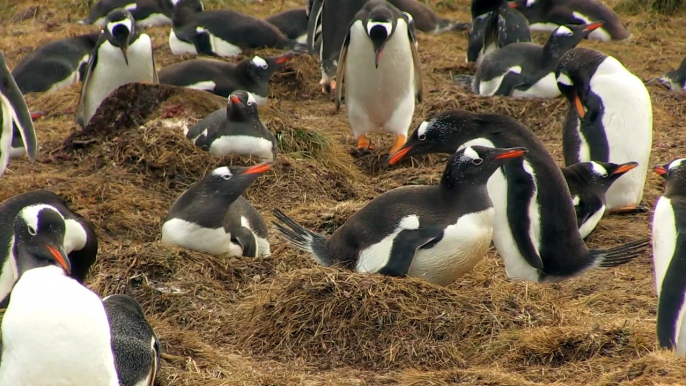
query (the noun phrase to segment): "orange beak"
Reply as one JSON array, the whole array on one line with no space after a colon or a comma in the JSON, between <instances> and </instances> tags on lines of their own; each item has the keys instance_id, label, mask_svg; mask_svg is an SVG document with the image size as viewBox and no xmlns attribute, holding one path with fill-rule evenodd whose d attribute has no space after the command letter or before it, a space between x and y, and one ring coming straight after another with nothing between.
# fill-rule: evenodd
<instances>
[{"instance_id":1,"label":"orange beak","mask_svg":"<svg viewBox=\"0 0 686 386\"><path fill-rule=\"evenodd\" d=\"M528 150L524 148L516 148L509 150L497 155L494 159L505 159L521 157L524 154L528 152Z\"/></svg>"},{"instance_id":2,"label":"orange beak","mask_svg":"<svg viewBox=\"0 0 686 386\"><path fill-rule=\"evenodd\" d=\"M510 2L509 5L510 8L517 8L517 4L514 2Z\"/></svg>"},{"instance_id":3,"label":"orange beak","mask_svg":"<svg viewBox=\"0 0 686 386\"><path fill-rule=\"evenodd\" d=\"M601 27L604 23L601 21L597 22L594 22L587 25L584 29L585 32L589 32Z\"/></svg>"},{"instance_id":4,"label":"orange beak","mask_svg":"<svg viewBox=\"0 0 686 386\"><path fill-rule=\"evenodd\" d=\"M71 268L70 263L67 257L59 250L49 245L46 245L49 251L57 263L64 269L67 274L71 274Z\"/></svg>"},{"instance_id":5,"label":"orange beak","mask_svg":"<svg viewBox=\"0 0 686 386\"><path fill-rule=\"evenodd\" d=\"M412 148L411 146L403 149L398 150L398 151L389 157L388 163L389 165L393 165L401 160Z\"/></svg>"},{"instance_id":6,"label":"orange beak","mask_svg":"<svg viewBox=\"0 0 686 386\"><path fill-rule=\"evenodd\" d=\"M659 175L663 176L667 174L667 170L662 166L656 166L653 171Z\"/></svg>"},{"instance_id":7,"label":"orange beak","mask_svg":"<svg viewBox=\"0 0 686 386\"><path fill-rule=\"evenodd\" d=\"M245 170L242 174L261 174L269 170L271 165L270 163L262 163L255 165Z\"/></svg>"},{"instance_id":8,"label":"orange beak","mask_svg":"<svg viewBox=\"0 0 686 386\"><path fill-rule=\"evenodd\" d=\"M282 64L287 62L287 61L293 57L293 54L285 54L275 58L275 62L278 64Z\"/></svg>"},{"instance_id":9,"label":"orange beak","mask_svg":"<svg viewBox=\"0 0 686 386\"><path fill-rule=\"evenodd\" d=\"M574 102L579 116L582 120L585 116L585 112L584 107L577 93L574 96Z\"/></svg>"},{"instance_id":10,"label":"orange beak","mask_svg":"<svg viewBox=\"0 0 686 386\"><path fill-rule=\"evenodd\" d=\"M613 172L613 175L626 173L627 172L637 167L639 163L632 162L622 165Z\"/></svg>"},{"instance_id":11,"label":"orange beak","mask_svg":"<svg viewBox=\"0 0 686 386\"><path fill-rule=\"evenodd\" d=\"M32 112L30 115L32 120L35 120L42 117L45 114L42 112Z\"/></svg>"},{"instance_id":12,"label":"orange beak","mask_svg":"<svg viewBox=\"0 0 686 386\"><path fill-rule=\"evenodd\" d=\"M240 99L237 96L233 95L229 97L231 102L236 104L241 103L242 103Z\"/></svg>"}]
</instances>

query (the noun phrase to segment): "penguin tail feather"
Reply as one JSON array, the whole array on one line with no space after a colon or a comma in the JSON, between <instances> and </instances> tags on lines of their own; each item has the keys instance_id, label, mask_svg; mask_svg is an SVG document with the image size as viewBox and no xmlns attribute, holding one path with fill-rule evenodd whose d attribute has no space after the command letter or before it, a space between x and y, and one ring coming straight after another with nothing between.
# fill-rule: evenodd
<instances>
[{"instance_id":1,"label":"penguin tail feather","mask_svg":"<svg viewBox=\"0 0 686 386\"><path fill-rule=\"evenodd\" d=\"M286 215L280 209L274 209L272 214L282 223L274 222L274 224L281 233L284 238L289 241L292 245L301 250L311 253L316 261L321 265L329 267L333 265L333 262L326 252L326 238L319 234L306 229L301 225Z\"/></svg>"},{"instance_id":2,"label":"penguin tail feather","mask_svg":"<svg viewBox=\"0 0 686 386\"><path fill-rule=\"evenodd\" d=\"M596 268L612 268L626 263L641 255L646 247L650 245L651 241L647 238L645 238L622 245L606 250L593 250L590 252L594 258Z\"/></svg>"}]
</instances>

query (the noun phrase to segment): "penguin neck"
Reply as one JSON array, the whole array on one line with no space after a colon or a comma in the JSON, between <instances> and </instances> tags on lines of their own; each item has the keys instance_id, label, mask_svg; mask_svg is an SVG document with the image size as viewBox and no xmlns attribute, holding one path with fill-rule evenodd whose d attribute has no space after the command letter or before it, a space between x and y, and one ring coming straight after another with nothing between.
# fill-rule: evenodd
<instances>
[{"instance_id":1,"label":"penguin neck","mask_svg":"<svg viewBox=\"0 0 686 386\"><path fill-rule=\"evenodd\" d=\"M565 53L572 48L562 42L555 39L549 39L543 47L544 60L550 61L556 65L559 60Z\"/></svg>"},{"instance_id":2,"label":"penguin neck","mask_svg":"<svg viewBox=\"0 0 686 386\"><path fill-rule=\"evenodd\" d=\"M187 4L183 4L174 6L171 14L172 16L172 23L173 27L181 27L194 17L196 14L200 13L194 8Z\"/></svg>"},{"instance_id":3,"label":"penguin neck","mask_svg":"<svg viewBox=\"0 0 686 386\"><path fill-rule=\"evenodd\" d=\"M227 117L229 121L236 122L249 122L256 121L255 117L247 111L246 112L247 108L243 108L236 106L232 106L227 108Z\"/></svg>"},{"instance_id":4,"label":"penguin neck","mask_svg":"<svg viewBox=\"0 0 686 386\"><path fill-rule=\"evenodd\" d=\"M673 197L682 196L686 196L686 180L679 178L672 180L667 183L665 191L664 196L669 198Z\"/></svg>"}]
</instances>

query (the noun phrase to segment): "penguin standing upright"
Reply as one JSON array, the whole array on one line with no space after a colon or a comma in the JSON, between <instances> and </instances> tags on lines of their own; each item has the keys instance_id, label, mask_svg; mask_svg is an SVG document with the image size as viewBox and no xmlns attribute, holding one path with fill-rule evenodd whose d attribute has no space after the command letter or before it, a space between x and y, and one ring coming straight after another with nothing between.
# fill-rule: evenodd
<instances>
[{"instance_id":1,"label":"penguin standing upright","mask_svg":"<svg viewBox=\"0 0 686 386\"><path fill-rule=\"evenodd\" d=\"M653 251L654 267L658 299L657 312L657 334L660 347L675 350L679 356L686 356L686 285L686 225L686 159L680 158L662 166L655 167L654 171L666 180L666 187L664 195L658 200L653 217L652 228Z\"/></svg>"},{"instance_id":2,"label":"penguin standing upright","mask_svg":"<svg viewBox=\"0 0 686 386\"><path fill-rule=\"evenodd\" d=\"M480 65L485 55L513 43L520 42L531 42L531 36L526 18L518 12L510 8L505 0L471 0L472 27L469 38L466 61Z\"/></svg>"},{"instance_id":3,"label":"penguin standing upright","mask_svg":"<svg viewBox=\"0 0 686 386\"><path fill-rule=\"evenodd\" d=\"M593 50L584 48L576 48L569 51L560 59L556 72L557 83L560 90L570 102L563 129L563 152L566 165L581 162L596 161L617 163L636 162L640 165L615 182L606 193L607 210L613 212L631 212L648 210L641 203L652 145L652 108L650 96L643 82L614 58Z\"/></svg>"},{"instance_id":4,"label":"penguin standing upright","mask_svg":"<svg viewBox=\"0 0 686 386\"><path fill-rule=\"evenodd\" d=\"M125 84L137 82L144 83L159 83L155 64L151 39L148 35L139 31L130 12L124 9L118 8L109 13L106 20L106 28L102 31L89 62L87 75L83 84L77 112L77 123L85 127L94 115L103 100L119 87Z\"/></svg>"},{"instance_id":5,"label":"penguin standing upright","mask_svg":"<svg viewBox=\"0 0 686 386\"><path fill-rule=\"evenodd\" d=\"M98 0L91 8L87 17L77 23L83 25L88 25L93 24L104 29L106 17L113 9L122 8L130 11L136 23L143 27L163 26L172 24L171 17L174 4L177 0Z\"/></svg>"},{"instance_id":6,"label":"penguin standing upright","mask_svg":"<svg viewBox=\"0 0 686 386\"><path fill-rule=\"evenodd\" d=\"M145 317L143 309L137 301L128 295L116 294L102 299L111 329L112 344L118 376L122 386L153 386L160 365L161 347L159 340Z\"/></svg>"},{"instance_id":7,"label":"penguin standing upright","mask_svg":"<svg viewBox=\"0 0 686 386\"><path fill-rule=\"evenodd\" d=\"M554 30L545 45L541 46L533 43L514 43L485 55L474 76L473 93L486 96L499 95L527 98L531 97L554 98L560 95L556 80L555 73L558 62L564 53L573 48L589 33L601 26L602 22L587 25L573 26L561 26Z\"/></svg>"},{"instance_id":8,"label":"penguin standing upright","mask_svg":"<svg viewBox=\"0 0 686 386\"><path fill-rule=\"evenodd\" d=\"M17 258L17 271L19 278L14 288L10 302L2 320L2 360L0 364L0 384L18 386L87 385L92 386L119 386L111 340L110 328L103 304L98 296L69 276L71 266L63 245L66 229L64 219L56 209L46 205L34 205L23 208L14 220L14 242L12 247Z\"/></svg>"},{"instance_id":9,"label":"penguin standing upright","mask_svg":"<svg viewBox=\"0 0 686 386\"><path fill-rule=\"evenodd\" d=\"M360 272L379 273L394 276L409 276L420 277L434 284L448 285L473 268L475 264L483 258L489 248L493 232L493 206L486 190L486 184L489 178L498 168L522 156L528 150L524 148L494 149L471 145L459 151L449 159L439 185L423 186L403 186L387 192L377 197L352 216L328 238L307 230L277 209L274 214L280 222L276 224L283 236L299 249L310 252L318 263L326 266L339 265Z\"/></svg>"},{"instance_id":10,"label":"penguin standing upright","mask_svg":"<svg viewBox=\"0 0 686 386\"><path fill-rule=\"evenodd\" d=\"M589 250L584 243L579 232L571 196L562 174L555 161L543 144L531 131L511 117L497 114L477 114L462 110L454 110L439 114L421 123L403 148L389 158L389 163L393 164L406 156L431 153L449 153L468 146L480 145L491 147L524 146L529 150L525 157L506 164L489 179L487 187L495 210L493 242L504 262L508 278L530 280L536 282L549 282L560 281L577 276L590 269L614 267L623 264L640 255L643 249L649 244L649 240L638 240L606 250Z\"/></svg>"},{"instance_id":11,"label":"penguin standing upright","mask_svg":"<svg viewBox=\"0 0 686 386\"><path fill-rule=\"evenodd\" d=\"M370 149L370 142L366 134L381 129L395 133L397 137L391 153L395 152L405 143L415 107L415 100L422 101L422 85L421 66L416 44L414 25L410 15L402 12L384 0L374 0L367 3L356 15L342 46L337 71L339 86L336 91L336 109L340 107L342 89L345 87L345 100L348 119L359 149Z\"/></svg>"},{"instance_id":12,"label":"penguin standing upright","mask_svg":"<svg viewBox=\"0 0 686 386\"><path fill-rule=\"evenodd\" d=\"M231 154L242 155L254 155L262 160L271 162L275 161L277 148L276 140L272 133L266 128L259 118L256 101L249 92L238 90L231 94L227 108L217 110L191 128L185 135L195 144L215 156L223 157Z\"/></svg>"},{"instance_id":13,"label":"penguin standing upright","mask_svg":"<svg viewBox=\"0 0 686 386\"><path fill-rule=\"evenodd\" d=\"M576 214L578 227L582 238L586 238L596 226L605 213L606 202L605 195L610 186L619 178L627 172L639 165L635 162L630 162L623 164L618 164L598 162L583 162L561 168L569 189Z\"/></svg>"},{"instance_id":14,"label":"penguin standing upright","mask_svg":"<svg viewBox=\"0 0 686 386\"><path fill-rule=\"evenodd\" d=\"M83 283L91 267L96 261L98 249L98 243L97 236L91 224L82 217L70 210L61 198L53 192L46 190L32 190L8 199L0 203L0 245L11 245L15 237L14 232L14 220L19 212L28 206L42 205L49 206L58 212L63 217L65 224L65 234L63 242L64 249L70 263L70 276L79 282ZM0 307L5 306L9 294L18 278L17 273L17 261L18 257L10 247L6 249L0 249Z\"/></svg>"},{"instance_id":15,"label":"penguin standing upright","mask_svg":"<svg viewBox=\"0 0 686 386\"><path fill-rule=\"evenodd\" d=\"M271 168L267 162L250 167L221 167L214 170L179 196L172 206L162 226L162 241L190 249L215 255L242 256L253 257L271 255L270 246L267 237L267 227L259 213L241 194L255 179Z\"/></svg>"},{"instance_id":16,"label":"penguin standing upright","mask_svg":"<svg viewBox=\"0 0 686 386\"><path fill-rule=\"evenodd\" d=\"M0 52L0 177L4 174L10 159L14 137L18 131L29 159L35 161L37 153L37 143L32 118L23 96L7 66L3 55ZM18 130L14 130L15 125Z\"/></svg>"}]
</instances>

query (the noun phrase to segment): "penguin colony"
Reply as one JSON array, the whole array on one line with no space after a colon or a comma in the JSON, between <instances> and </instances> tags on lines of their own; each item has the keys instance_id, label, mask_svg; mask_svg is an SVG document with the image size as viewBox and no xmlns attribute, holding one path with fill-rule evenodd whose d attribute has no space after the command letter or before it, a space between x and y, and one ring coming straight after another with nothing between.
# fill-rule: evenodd
<instances>
[{"instance_id":1,"label":"penguin colony","mask_svg":"<svg viewBox=\"0 0 686 386\"><path fill-rule=\"evenodd\" d=\"M313 232L277 209L274 229L294 247L308 252L318 264L367 273L418 277L438 285L449 285L471 270L494 243L509 279L546 283L570 279L590 270L617 267L642 254L652 240L637 239L607 250L588 249L583 241L607 213L649 212L642 196L649 168L665 179L665 192L654 209L652 243L658 301L657 336L660 345L686 356L686 196L686 158L651 167L648 163L652 147L652 105L645 84L614 58L589 48L575 48L583 39L620 40L631 36L611 10L597 2L582 0L472 0L472 26L439 18L426 5L410 0L313 0L304 8L287 11L264 20L230 10L206 10L200 0L156 1L100 0L79 24L97 24L101 31L46 44L24 58L11 72L0 54L0 177L13 157L36 161L38 143L33 123L41 114L29 112L22 93L53 92L78 81L83 84L75 120L86 128L106 97L127 82L163 83L205 90L227 98L227 107L214 112L183 134L199 148L219 157L233 154L253 156L264 162L249 166L223 166L210 171L175 200L161 226L161 242L219 256L271 257L267 223L242 193L277 160L277 139L259 119L258 109L267 103L269 79L290 59L308 52L319 58L324 93L332 93L337 111L344 104L358 152L374 150L367 133L379 131L395 134L395 143L388 153L389 166L411 156L433 153L449 155L438 185L398 187L377 196L329 236ZM3 308L0 385L153 385L160 365L161 343L136 300L120 293L101 298L85 286L99 250L96 231L53 192L35 189L3 201L0 210L0 296ZM471 28L466 61L475 65L475 75L454 79L478 95L529 98L566 98L568 107L562 131L564 167L560 167L533 132L510 116L453 110L428 116L410 132L415 105L422 102L423 86L417 32L446 33ZM213 57L191 59L157 70L152 43L145 26L171 26L168 44L173 53ZM675 90L686 90L686 63L655 81ZM288 51L274 58L256 54L233 65L223 59L256 48L278 48ZM544 46L531 43L531 31L545 31L550 37Z\"/></svg>"}]
</instances>

